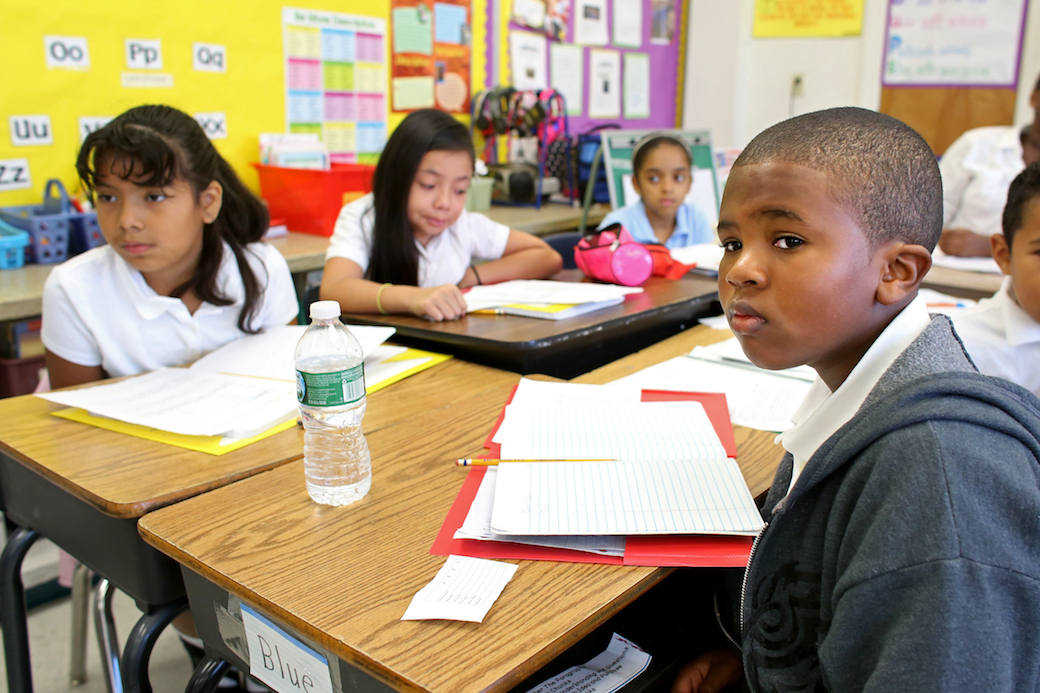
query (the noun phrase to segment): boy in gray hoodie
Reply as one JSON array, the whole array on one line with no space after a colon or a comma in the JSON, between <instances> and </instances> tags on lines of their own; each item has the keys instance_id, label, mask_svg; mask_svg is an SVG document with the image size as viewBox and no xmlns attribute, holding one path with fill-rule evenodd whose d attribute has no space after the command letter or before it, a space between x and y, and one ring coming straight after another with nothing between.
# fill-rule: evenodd
<instances>
[{"instance_id":1,"label":"boy in gray hoodie","mask_svg":"<svg viewBox=\"0 0 1040 693\"><path fill-rule=\"evenodd\" d=\"M942 229L942 185L933 153L919 135L899 121L866 109L842 108L807 114L778 124L758 135L735 162L722 203L718 234L725 251L719 274L720 297L730 324L752 362L774 370L808 363L819 375L788 430L778 438L787 452L762 511L767 525L757 540L734 610L733 639L741 651L717 650L695 660L682 669L672 691L710 693L741 681L752 691L1040 691L1040 422L1040 401L1022 387L978 374L945 316L930 316L917 292Z\"/></svg>"}]
</instances>

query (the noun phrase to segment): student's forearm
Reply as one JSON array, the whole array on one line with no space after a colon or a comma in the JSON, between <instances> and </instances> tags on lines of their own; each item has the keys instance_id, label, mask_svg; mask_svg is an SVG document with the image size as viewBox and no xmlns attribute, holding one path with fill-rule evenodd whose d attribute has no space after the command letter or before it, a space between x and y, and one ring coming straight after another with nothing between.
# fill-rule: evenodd
<instances>
[{"instance_id":1,"label":"student's forearm","mask_svg":"<svg viewBox=\"0 0 1040 693\"><path fill-rule=\"evenodd\" d=\"M341 279L333 282L323 282L320 292L321 299L338 300L343 313L370 313L403 314L414 313L419 287L404 285L382 284L364 279Z\"/></svg>"},{"instance_id":2,"label":"student's forearm","mask_svg":"<svg viewBox=\"0 0 1040 693\"><path fill-rule=\"evenodd\" d=\"M562 268L562 260L558 254L550 248L529 248L512 253L497 260L487 262L475 265L481 283L490 284L515 279L542 279L550 277ZM467 271L466 278L471 279L472 271Z\"/></svg>"}]
</instances>

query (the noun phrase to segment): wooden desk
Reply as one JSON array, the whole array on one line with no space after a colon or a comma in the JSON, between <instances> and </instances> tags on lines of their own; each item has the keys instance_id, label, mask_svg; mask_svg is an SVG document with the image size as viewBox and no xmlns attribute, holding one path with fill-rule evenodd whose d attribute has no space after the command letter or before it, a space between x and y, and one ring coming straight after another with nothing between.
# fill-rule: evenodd
<instances>
[{"instance_id":1,"label":"wooden desk","mask_svg":"<svg viewBox=\"0 0 1040 693\"><path fill-rule=\"evenodd\" d=\"M295 428L222 456L208 455L71 422L47 414L62 407L31 395L0 400L0 420L5 421L0 438L0 481L7 518L18 525L0 557L0 616L3 629L10 692L31 691L31 675L20 572L21 558L39 535L47 537L159 616L141 618L147 626L139 639L130 638L123 658L126 684L136 686L140 675L147 686L147 655L154 638L183 606L184 587L177 564L142 542L135 526L142 514L301 458L303 446L303 429ZM476 383L465 394L513 382L516 376L454 359L395 384L370 396L365 431L372 432L396 425L420 412L435 411L457 397L456 382Z\"/></svg>"},{"instance_id":2,"label":"wooden desk","mask_svg":"<svg viewBox=\"0 0 1040 693\"><path fill-rule=\"evenodd\" d=\"M448 352L465 359L524 374L541 373L564 378L574 377L666 338L693 325L698 318L721 312L717 299L716 279L690 274L680 280L650 279L642 293L628 296L623 304L566 320L556 321L504 315L470 315L458 321L432 322L416 317L399 315L347 314L348 321L393 326L398 329L393 341L436 351ZM576 281L582 277L579 270L564 270L556 278Z\"/></svg>"},{"instance_id":3,"label":"wooden desk","mask_svg":"<svg viewBox=\"0 0 1040 693\"><path fill-rule=\"evenodd\" d=\"M429 555L429 548L467 472L452 465L453 459L477 454L511 387L507 384L458 400L441 411L422 414L369 435L374 474L371 494L354 506L332 510L311 504L304 489L302 466L299 461L144 516L139 525L145 540L182 563L195 622L209 651L248 671L238 605L246 602L328 658L334 682L349 682L352 691L506 691L563 652L669 573L667 569L530 561L519 561L519 569L482 624L451 622L400 622L411 597L432 578L445 559ZM638 365L684 351L701 339L706 343L727 336L699 327L582 378L582 382L603 382ZM750 479L770 479L780 456L768 433L741 431L738 440L741 467ZM751 491L761 494L768 482L754 481ZM206 675L200 668L193 683Z\"/></svg>"},{"instance_id":4,"label":"wooden desk","mask_svg":"<svg viewBox=\"0 0 1040 693\"><path fill-rule=\"evenodd\" d=\"M933 266L926 275L921 285L954 296L976 300L992 296L1000 287L1003 280L1003 275L972 272L941 267Z\"/></svg>"}]
</instances>

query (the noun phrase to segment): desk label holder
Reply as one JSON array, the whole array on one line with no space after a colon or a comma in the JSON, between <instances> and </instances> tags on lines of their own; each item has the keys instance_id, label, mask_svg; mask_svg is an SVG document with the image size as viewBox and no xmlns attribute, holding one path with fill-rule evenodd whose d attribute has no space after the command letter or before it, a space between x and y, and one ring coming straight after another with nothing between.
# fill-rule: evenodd
<instances>
[{"instance_id":1,"label":"desk label holder","mask_svg":"<svg viewBox=\"0 0 1040 693\"><path fill-rule=\"evenodd\" d=\"M327 659L292 636L245 604L241 604L241 611L248 645L251 675L269 686L278 693L334 693Z\"/></svg>"}]
</instances>

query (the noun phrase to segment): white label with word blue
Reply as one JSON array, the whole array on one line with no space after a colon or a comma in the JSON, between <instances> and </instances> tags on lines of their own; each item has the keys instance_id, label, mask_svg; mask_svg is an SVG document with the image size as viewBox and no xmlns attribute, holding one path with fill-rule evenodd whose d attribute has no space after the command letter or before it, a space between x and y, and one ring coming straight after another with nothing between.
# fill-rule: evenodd
<instances>
[{"instance_id":1,"label":"white label with word blue","mask_svg":"<svg viewBox=\"0 0 1040 693\"><path fill-rule=\"evenodd\" d=\"M226 47L224 45L201 43L197 42L193 44L193 66L196 71L205 71L223 73L227 71Z\"/></svg>"},{"instance_id":2,"label":"white label with word blue","mask_svg":"<svg viewBox=\"0 0 1040 693\"><path fill-rule=\"evenodd\" d=\"M110 116L81 116L78 121L79 125L80 142L82 143L89 134L103 127L114 118Z\"/></svg>"},{"instance_id":3,"label":"white label with word blue","mask_svg":"<svg viewBox=\"0 0 1040 693\"><path fill-rule=\"evenodd\" d=\"M11 190L30 188L32 186L28 159L23 158L13 159L0 160L0 192Z\"/></svg>"},{"instance_id":4,"label":"white label with word blue","mask_svg":"<svg viewBox=\"0 0 1040 693\"><path fill-rule=\"evenodd\" d=\"M89 69L90 64L87 37L44 36L46 64L48 68L83 70Z\"/></svg>"},{"instance_id":5,"label":"white label with word blue","mask_svg":"<svg viewBox=\"0 0 1040 693\"><path fill-rule=\"evenodd\" d=\"M9 117L11 139L13 146L26 146L49 145L53 144L53 133L49 115L18 115Z\"/></svg>"},{"instance_id":6,"label":"white label with word blue","mask_svg":"<svg viewBox=\"0 0 1040 693\"><path fill-rule=\"evenodd\" d=\"M327 659L299 641L243 603L241 610L249 651L250 674L270 687L278 693L333 693L331 678Z\"/></svg>"},{"instance_id":7,"label":"white label with word blue","mask_svg":"<svg viewBox=\"0 0 1040 693\"><path fill-rule=\"evenodd\" d=\"M225 113L221 112L213 112L209 113L198 113L194 115L195 120L201 125L209 139L213 140L220 139L226 139L228 135L226 117Z\"/></svg>"},{"instance_id":8,"label":"white label with word blue","mask_svg":"<svg viewBox=\"0 0 1040 693\"><path fill-rule=\"evenodd\" d=\"M161 70L163 66L161 40L155 39L125 39L127 69Z\"/></svg>"}]
</instances>

